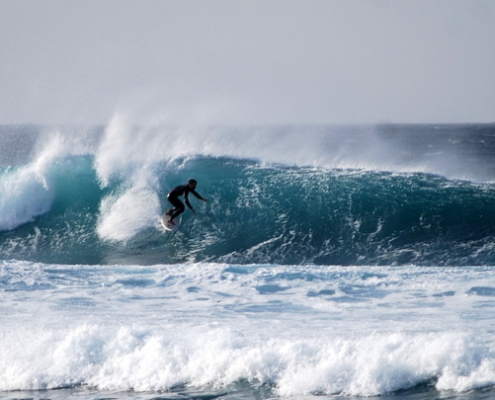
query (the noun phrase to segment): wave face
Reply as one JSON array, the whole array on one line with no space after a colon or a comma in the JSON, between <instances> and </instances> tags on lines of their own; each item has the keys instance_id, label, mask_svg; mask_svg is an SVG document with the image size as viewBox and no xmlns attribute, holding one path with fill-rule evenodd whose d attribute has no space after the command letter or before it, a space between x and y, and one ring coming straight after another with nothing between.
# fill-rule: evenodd
<instances>
[{"instance_id":1,"label":"wave face","mask_svg":"<svg viewBox=\"0 0 495 400\"><path fill-rule=\"evenodd\" d=\"M461 141L456 150L440 148L438 136L422 144L418 132L390 133L390 127L379 135L385 144L370 146L369 133L346 131L344 136L314 128L310 133L279 130L246 133L224 130L201 133L153 129L137 132L118 121L105 129L73 136L61 134L37 135L28 157L0 168L0 252L2 258L65 264L141 264L200 262L339 265L493 265L495 261L495 187L490 182L492 165L486 163L486 151L493 143L493 130L487 128L478 134L479 150L473 151L473 128L467 133L456 130L437 133L450 147ZM190 201L197 210L195 217L186 209L180 233L174 235L163 231L158 218L169 206L165 196L172 187L186 182L191 176L199 181L198 192L210 201L204 204L191 196ZM296 137L307 142L289 153L279 152L293 145ZM402 158L396 155L406 148L409 152ZM465 178L470 174L480 177L481 181ZM457 160L447 169L451 156ZM481 164L485 175L479 173ZM281 138L287 139L278 147Z\"/></svg>"}]
</instances>

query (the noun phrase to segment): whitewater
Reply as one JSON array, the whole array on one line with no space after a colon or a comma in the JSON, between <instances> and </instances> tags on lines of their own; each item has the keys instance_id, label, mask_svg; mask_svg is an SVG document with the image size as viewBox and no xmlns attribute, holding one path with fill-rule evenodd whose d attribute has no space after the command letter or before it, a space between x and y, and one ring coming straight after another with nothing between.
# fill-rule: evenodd
<instances>
[{"instance_id":1,"label":"whitewater","mask_svg":"<svg viewBox=\"0 0 495 400\"><path fill-rule=\"evenodd\" d=\"M495 306L495 125L265 126L259 127L135 125L118 115L105 127L0 126L0 398L65 399L214 399L323 398L438 399L490 399L495 390L495 350L493 313ZM164 232L158 220L167 207L166 193L191 178L198 180L198 191L209 203L190 198L197 215L185 210L180 233Z\"/></svg>"}]
</instances>

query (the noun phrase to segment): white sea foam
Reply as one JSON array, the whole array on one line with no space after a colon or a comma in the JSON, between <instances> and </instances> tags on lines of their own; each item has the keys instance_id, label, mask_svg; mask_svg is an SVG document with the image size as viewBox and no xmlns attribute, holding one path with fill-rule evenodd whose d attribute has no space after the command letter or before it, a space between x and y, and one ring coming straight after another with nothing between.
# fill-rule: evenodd
<instances>
[{"instance_id":1,"label":"white sea foam","mask_svg":"<svg viewBox=\"0 0 495 400\"><path fill-rule=\"evenodd\" d=\"M145 130L137 133L126 124L124 118L116 116L107 128L95 156L95 168L103 187L108 186L113 179L122 182L117 192L112 193L101 201L97 232L101 238L111 240L127 240L144 228L155 226L161 212L158 194L158 178L154 171L155 164L164 158L159 155L158 137L148 135ZM152 156L152 150L157 151L156 156Z\"/></svg>"},{"instance_id":2,"label":"white sea foam","mask_svg":"<svg viewBox=\"0 0 495 400\"><path fill-rule=\"evenodd\" d=\"M51 207L54 197L54 184L51 178L52 174L51 168L57 159L64 156L66 152L61 140L59 134L54 134L40 149L32 162L24 166L13 168L5 171L0 177L0 231L13 229L25 223L33 220L36 216L41 215L48 211Z\"/></svg>"},{"instance_id":3,"label":"white sea foam","mask_svg":"<svg viewBox=\"0 0 495 400\"><path fill-rule=\"evenodd\" d=\"M314 332L300 337L267 339L224 328L196 325L167 325L156 328L146 328L135 324L119 328L84 325L62 330L2 333L0 355L0 390L53 388L84 383L105 390L123 390L133 388L137 391L149 391L162 390L179 385L224 387L243 379L255 384L264 383L275 385L278 396L290 396L317 393L355 395L364 396L387 393L435 380L439 390L466 390L495 383L493 372L493 347L478 343L476 337L463 334L447 333L424 334L420 333L361 334L354 337L319 335Z\"/></svg>"},{"instance_id":4,"label":"white sea foam","mask_svg":"<svg viewBox=\"0 0 495 400\"><path fill-rule=\"evenodd\" d=\"M164 390L179 385L225 387L245 379L255 385L266 383L280 396L294 396L315 393L355 395L363 396L387 393L421 384L435 385L439 390L463 391L494 384L495 347L487 314L494 308L495 274L488 268L346 267L233 266L214 264L159 266L66 266L5 262L0 267L0 390L22 390L86 384L104 390Z\"/></svg>"},{"instance_id":5,"label":"white sea foam","mask_svg":"<svg viewBox=\"0 0 495 400\"><path fill-rule=\"evenodd\" d=\"M53 189L46 179L46 176L40 176L34 167L28 166L16 170L6 171L0 178L0 231L13 229L23 224L32 220L33 218L46 212L50 209L54 197Z\"/></svg>"},{"instance_id":6,"label":"white sea foam","mask_svg":"<svg viewBox=\"0 0 495 400\"><path fill-rule=\"evenodd\" d=\"M100 208L99 219L97 227L97 232L102 239L117 240L125 240L133 236L143 228L155 226L161 213L160 204L156 189L156 183L150 183L149 176L145 170L140 170L135 173L133 180L123 185L124 187L123 193L118 193L112 194L103 199ZM130 184L130 188L124 188Z\"/></svg>"},{"instance_id":7,"label":"white sea foam","mask_svg":"<svg viewBox=\"0 0 495 400\"><path fill-rule=\"evenodd\" d=\"M134 187L124 192L123 195L106 197L101 203L99 221L97 228L97 232L99 236L105 239L116 240L125 240L133 236L145 227L155 226L160 214L159 203L157 193L146 188L140 188Z\"/></svg>"}]
</instances>

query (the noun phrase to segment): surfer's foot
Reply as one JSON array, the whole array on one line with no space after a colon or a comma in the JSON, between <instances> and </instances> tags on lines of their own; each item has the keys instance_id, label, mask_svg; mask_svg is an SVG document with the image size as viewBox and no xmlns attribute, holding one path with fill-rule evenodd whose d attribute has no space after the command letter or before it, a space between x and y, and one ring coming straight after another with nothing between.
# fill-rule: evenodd
<instances>
[{"instance_id":1,"label":"surfer's foot","mask_svg":"<svg viewBox=\"0 0 495 400\"><path fill-rule=\"evenodd\" d=\"M170 218L167 220L167 224L168 223L172 225L176 225L174 221Z\"/></svg>"}]
</instances>

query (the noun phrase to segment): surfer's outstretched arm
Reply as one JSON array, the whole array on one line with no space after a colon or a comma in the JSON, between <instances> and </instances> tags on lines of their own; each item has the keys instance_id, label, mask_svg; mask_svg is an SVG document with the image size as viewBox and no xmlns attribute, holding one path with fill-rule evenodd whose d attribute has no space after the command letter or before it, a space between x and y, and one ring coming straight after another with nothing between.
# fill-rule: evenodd
<instances>
[{"instance_id":1,"label":"surfer's outstretched arm","mask_svg":"<svg viewBox=\"0 0 495 400\"><path fill-rule=\"evenodd\" d=\"M196 197L201 200L205 202L208 202L208 200L204 198L198 193L193 189L191 189L190 192L196 196L194 197Z\"/></svg>"}]
</instances>

